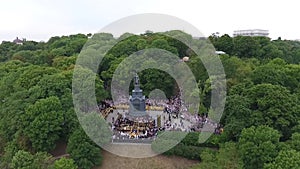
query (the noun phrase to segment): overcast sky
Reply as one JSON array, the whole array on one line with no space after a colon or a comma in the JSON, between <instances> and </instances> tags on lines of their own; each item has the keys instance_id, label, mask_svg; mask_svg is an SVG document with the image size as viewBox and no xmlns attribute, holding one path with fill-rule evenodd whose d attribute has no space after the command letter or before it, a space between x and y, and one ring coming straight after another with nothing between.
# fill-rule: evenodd
<instances>
[{"instance_id":1,"label":"overcast sky","mask_svg":"<svg viewBox=\"0 0 300 169\"><path fill-rule=\"evenodd\" d=\"M42 40L47 41L50 37L58 35L68 35L78 33L94 33L109 24L121 18L135 14L148 13L158 13L171 15L182 19L196 26L206 37L215 32L222 34L228 33L231 37L234 30L243 29L264 29L269 30L271 38L276 39L280 36L284 39L300 39L300 6L298 0L275 0L271 1L265 0L146 0L49 0L0 0L0 42L4 40L12 40L17 37L38 41Z\"/></svg>"}]
</instances>

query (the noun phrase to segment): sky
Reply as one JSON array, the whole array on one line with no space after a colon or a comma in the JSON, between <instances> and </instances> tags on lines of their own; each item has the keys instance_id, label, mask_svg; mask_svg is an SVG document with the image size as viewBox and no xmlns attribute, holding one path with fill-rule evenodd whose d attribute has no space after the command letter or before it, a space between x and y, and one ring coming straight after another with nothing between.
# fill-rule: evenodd
<instances>
[{"instance_id":1,"label":"sky","mask_svg":"<svg viewBox=\"0 0 300 169\"><path fill-rule=\"evenodd\" d=\"M282 38L291 40L300 39L300 1L296 0L274 0L272 1L264 0L169 0L0 0L0 42L4 40L11 41L17 37L29 40L42 41L47 41L50 37L74 34L79 33L95 33L107 25L117 20L131 15L147 13L156 13L165 14L177 17L190 23L200 30L204 36L208 36L215 32L232 35L234 30L247 29L264 29L268 30L272 39Z\"/></svg>"}]
</instances>

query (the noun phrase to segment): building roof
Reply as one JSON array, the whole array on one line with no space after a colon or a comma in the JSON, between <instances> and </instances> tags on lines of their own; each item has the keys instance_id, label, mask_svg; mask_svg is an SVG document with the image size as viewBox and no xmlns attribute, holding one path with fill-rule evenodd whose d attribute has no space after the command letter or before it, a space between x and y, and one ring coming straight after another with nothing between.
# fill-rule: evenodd
<instances>
[{"instance_id":1,"label":"building roof","mask_svg":"<svg viewBox=\"0 0 300 169\"><path fill-rule=\"evenodd\" d=\"M24 40L22 40L17 37L15 38L17 39L13 40L13 43L19 44L23 44Z\"/></svg>"}]
</instances>

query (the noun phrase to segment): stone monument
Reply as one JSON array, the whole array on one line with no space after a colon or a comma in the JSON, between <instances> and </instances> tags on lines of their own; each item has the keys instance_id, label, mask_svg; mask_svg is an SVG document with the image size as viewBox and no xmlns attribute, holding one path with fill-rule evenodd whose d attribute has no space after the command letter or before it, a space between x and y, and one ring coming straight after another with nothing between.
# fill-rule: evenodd
<instances>
[{"instance_id":1,"label":"stone monument","mask_svg":"<svg viewBox=\"0 0 300 169\"><path fill-rule=\"evenodd\" d=\"M145 95L144 97L143 92L140 88L140 84L138 75L136 72L134 79L134 88L132 91L132 95L130 95L129 100L129 111L128 113L129 117L133 118L146 117L147 115L146 110Z\"/></svg>"}]
</instances>

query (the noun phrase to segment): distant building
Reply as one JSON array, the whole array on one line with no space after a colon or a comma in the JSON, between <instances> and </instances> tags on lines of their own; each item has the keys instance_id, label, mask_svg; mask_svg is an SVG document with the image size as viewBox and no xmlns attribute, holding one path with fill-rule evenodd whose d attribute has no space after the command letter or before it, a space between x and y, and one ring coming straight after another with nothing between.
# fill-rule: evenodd
<instances>
[{"instance_id":1,"label":"distant building","mask_svg":"<svg viewBox=\"0 0 300 169\"><path fill-rule=\"evenodd\" d=\"M269 31L268 30L256 29L248 29L246 30L235 30L233 34L234 37L239 36L261 36L268 37L269 33Z\"/></svg>"},{"instance_id":2,"label":"distant building","mask_svg":"<svg viewBox=\"0 0 300 169\"><path fill-rule=\"evenodd\" d=\"M13 40L13 43L21 45L23 45L23 43L27 40L24 39L22 40L17 37L15 38L17 39Z\"/></svg>"}]
</instances>

